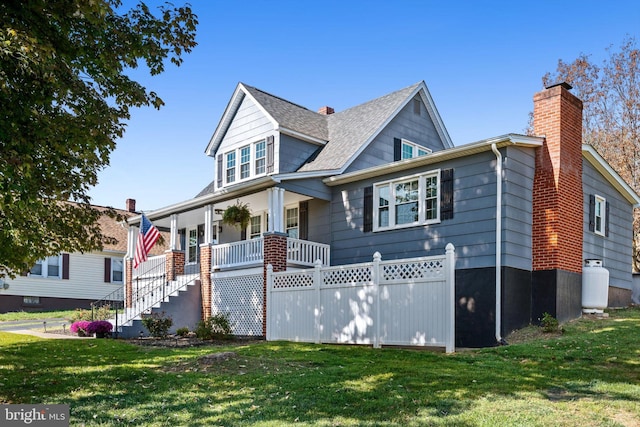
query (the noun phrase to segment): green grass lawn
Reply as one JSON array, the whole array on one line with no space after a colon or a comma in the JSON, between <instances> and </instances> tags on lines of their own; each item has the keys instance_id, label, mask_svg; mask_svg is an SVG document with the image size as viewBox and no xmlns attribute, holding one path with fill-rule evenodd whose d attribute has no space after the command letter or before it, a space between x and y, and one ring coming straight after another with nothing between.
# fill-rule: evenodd
<instances>
[{"instance_id":1,"label":"green grass lawn","mask_svg":"<svg viewBox=\"0 0 640 427\"><path fill-rule=\"evenodd\" d=\"M68 319L72 317L77 310L57 310L55 311L35 311L31 312L21 311L4 313L0 313L0 322L5 321L37 320L42 319Z\"/></svg>"},{"instance_id":2,"label":"green grass lawn","mask_svg":"<svg viewBox=\"0 0 640 427\"><path fill-rule=\"evenodd\" d=\"M0 333L0 403L65 403L71 407L71 425L218 426L250 425L255 426L307 425L336 426L419 426L427 425L482 426L632 426L640 424L640 308L612 311L609 319L584 319L565 325L565 334L551 338L529 338L527 342L501 347L447 354L404 349L269 342L174 349L144 347L117 340L43 340L34 337ZM210 365L199 364L199 356L224 351L236 351L237 357Z\"/></svg>"}]
</instances>

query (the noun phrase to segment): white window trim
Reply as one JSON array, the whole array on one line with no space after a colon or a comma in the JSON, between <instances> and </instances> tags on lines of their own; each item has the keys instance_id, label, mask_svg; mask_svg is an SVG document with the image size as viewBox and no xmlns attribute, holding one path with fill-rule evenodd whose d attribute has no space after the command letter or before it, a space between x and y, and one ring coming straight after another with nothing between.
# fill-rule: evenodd
<instances>
[{"instance_id":1,"label":"white window trim","mask_svg":"<svg viewBox=\"0 0 640 427\"><path fill-rule=\"evenodd\" d=\"M40 275L29 272L30 277L44 278L57 279L62 279L62 271L63 267L62 254L58 254L60 255L44 258L46 259L40 260L35 264L41 264L41 270L42 274ZM58 259L58 276L52 276L48 275L48 263L50 258L57 257Z\"/></svg>"},{"instance_id":2,"label":"white window trim","mask_svg":"<svg viewBox=\"0 0 640 427\"><path fill-rule=\"evenodd\" d=\"M412 150L412 156L409 158L414 158L419 157L423 155L427 155L432 153L432 150L426 147L424 147L418 144L403 138L401 141L401 154L404 154L404 146L411 146ZM424 154L418 154L420 149L426 153ZM407 158L401 156L401 160L406 160Z\"/></svg>"},{"instance_id":3,"label":"white window trim","mask_svg":"<svg viewBox=\"0 0 640 427\"><path fill-rule=\"evenodd\" d=\"M267 226L266 221L266 213L265 211L261 211L254 215L252 215L252 219L254 217L260 217L260 229L259 234L254 237L252 237L251 228L251 222L247 225L246 234L249 239L262 237L265 231Z\"/></svg>"},{"instance_id":4,"label":"white window trim","mask_svg":"<svg viewBox=\"0 0 640 427\"><path fill-rule=\"evenodd\" d=\"M266 138L263 138L256 141L235 148L224 153L223 167L224 167L223 181L225 185L251 180L257 177L266 175L267 165L267 153ZM250 147L249 171L249 175L243 179L241 176L242 164L242 149L247 147ZM264 143L264 154L262 158L264 161L264 172L256 173L257 165L257 147L260 143ZM230 153L235 153L234 179L229 181L228 171L229 169L227 160Z\"/></svg>"},{"instance_id":5,"label":"white window trim","mask_svg":"<svg viewBox=\"0 0 640 427\"><path fill-rule=\"evenodd\" d=\"M373 186L373 232L384 231L421 226L440 223L441 197L441 178L440 169L424 173L401 177L396 179L375 183ZM408 181L412 181L417 179L419 184L418 191L418 221L397 225L395 219L395 190L394 185ZM425 183L426 177L437 176L436 214L436 218L432 219L426 219L426 187ZM389 201L389 226L379 226L379 213L380 209L379 200L379 189L384 186L388 186L390 190Z\"/></svg>"},{"instance_id":6,"label":"white window trim","mask_svg":"<svg viewBox=\"0 0 640 427\"><path fill-rule=\"evenodd\" d=\"M594 220L594 232L601 236L605 236L606 230L605 231L606 223L606 200L603 196L595 195ZM600 205L600 226L598 229L598 223L597 219L598 217L597 213L599 203Z\"/></svg>"}]
</instances>

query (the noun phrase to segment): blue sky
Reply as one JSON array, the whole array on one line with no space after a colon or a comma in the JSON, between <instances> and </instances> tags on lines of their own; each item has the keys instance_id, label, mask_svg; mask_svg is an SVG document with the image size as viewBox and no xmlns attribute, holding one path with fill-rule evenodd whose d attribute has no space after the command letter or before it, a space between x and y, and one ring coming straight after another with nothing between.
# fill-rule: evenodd
<instances>
[{"instance_id":1,"label":"blue sky","mask_svg":"<svg viewBox=\"0 0 640 427\"><path fill-rule=\"evenodd\" d=\"M126 134L111 155L111 164L99 174L99 183L90 193L93 204L124 208L125 198L137 199L137 209L147 211L190 199L212 180L214 162L203 153L238 82L243 82L314 110L325 105L342 110L424 80L455 145L459 145L508 133L522 133L526 127L534 93L542 89L541 77L548 71L554 71L560 58L569 63L582 53L589 54L598 65L607 56L606 47L618 48L626 34L635 37L640 45L640 2L635 0L617 1L405 1L227 1L191 0L192 8L199 18L198 45L179 68L169 64L164 74L151 77L138 70L133 76L146 87L157 92L167 104L159 111L149 107L133 111ZM150 6L162 3L148 0Z\"/></svg>"}]
</instances>

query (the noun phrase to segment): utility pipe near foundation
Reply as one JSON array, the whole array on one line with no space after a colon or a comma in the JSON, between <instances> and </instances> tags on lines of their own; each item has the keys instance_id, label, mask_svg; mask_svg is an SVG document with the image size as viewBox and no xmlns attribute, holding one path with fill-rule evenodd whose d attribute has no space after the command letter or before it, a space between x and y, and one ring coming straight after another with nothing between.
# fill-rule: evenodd
<instances>
[{"instance_id":1,"label":"utility pipe near foundation","mask_svg":"<svg viewBox=\"0 0 640 427\"><path fill-rule=\"evenodd\" d=\"M496 258L495 262L496 266L496 272L495 291L496 295L495 308L495 337L498 344L504 343L501 334L501 249L501 243L502 235L501 231L502 223L502 156L497 148L496 143L491 143L492 150L496 156L496 166L495 170L496 174L496 235Z\"/></svg>"}]
</instances>

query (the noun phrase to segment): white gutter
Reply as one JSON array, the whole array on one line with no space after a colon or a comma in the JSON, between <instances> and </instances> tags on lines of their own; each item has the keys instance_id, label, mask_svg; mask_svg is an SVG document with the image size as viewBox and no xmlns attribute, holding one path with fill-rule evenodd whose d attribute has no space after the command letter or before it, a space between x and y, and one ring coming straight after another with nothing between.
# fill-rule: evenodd
<instances>
[{"instance_id":1,"label":"white gutter","mask_svg":"<svg viewBox=\"0 0 640 427\"><path fill-rule=\"evenodd\" d=\"M496 260L496 272L495 291L496 295L495 310L495 334L496 342L500 344L504 341L501 336L501 249L501 240L502 236L501 229L502 217L501 213L502 205L502 156L497 148L496 143L492 143L491 148L496 156L496 198Z\"/></svg>"}]
</instances>

